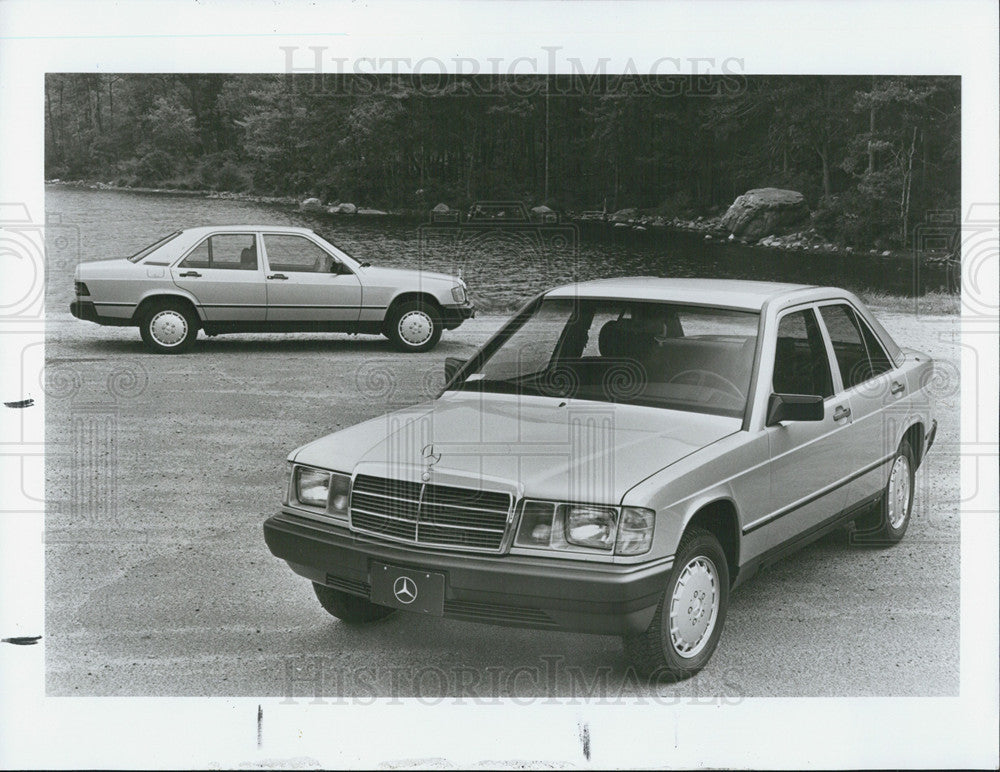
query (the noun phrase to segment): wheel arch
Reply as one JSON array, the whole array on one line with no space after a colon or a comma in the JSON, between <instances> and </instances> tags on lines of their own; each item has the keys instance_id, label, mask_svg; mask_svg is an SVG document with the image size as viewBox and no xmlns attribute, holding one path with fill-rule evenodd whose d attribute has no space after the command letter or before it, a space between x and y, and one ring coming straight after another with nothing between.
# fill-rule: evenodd
<instances>
[{"instance_id":1,"label":"wheel arch","mask_svg":"<svg viewBox=\"0 0 1000 772\"><path fill-rule=\"evenodd\" d=\"M431 293L425 290L411 290L400 292L392 298L387 308L383 321L383 328L395 310L400 304L412 301L418 301L427 303L434 306L439 315L444 311L441 302Z\"/></svg>"},{"instance_id":2,"label":"wheel arch","mask_svg":"<svg viewBox=\"0 0 1000 772\"><path fill-rule=\"evenodd\" d=\"M143 315L150 306L156 303L165 301L186 304L200 322L204 321L203 315L195 299L186 293L178 291L152 292L142 297L133 313L132 320L134 324L140 324Z\"/></svg>"},{"instance_id":3,"label":"wheel arch","mask_svg":"<svg viewBox=\"0 0 1000 772\"><path fill-rule=\"evenodd\" d=\"M926 436L926 430L922 420L918 418L905 429L901 436L900 441L908 440L913 455L914 467L918 468L923 458L924 448L924 440Z\"/></svg>"},{"instance_id":4,"label":"wheel arch","mask_svg":"<svg viewBox=\"0 0 1000 772\"><path fill-rule=\"evenodd\" d=\"M728 497L721 497L697 505L684 527L684 533L693 528L702 528L713 534L718 540L726 557L729 571L730 585L734 584L739 569L740 549L740 525L737 508L734 500Z\"/></svg>"}]
</instances>

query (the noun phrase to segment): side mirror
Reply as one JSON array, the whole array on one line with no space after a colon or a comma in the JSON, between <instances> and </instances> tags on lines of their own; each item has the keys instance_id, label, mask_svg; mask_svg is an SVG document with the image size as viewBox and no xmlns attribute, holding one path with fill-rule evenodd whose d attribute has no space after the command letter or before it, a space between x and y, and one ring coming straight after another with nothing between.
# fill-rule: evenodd
<instances>
[{"instance_id":1,"label":"side mirror","mask_svg":"<svg viewBox=\"0 0 1000 772\"><path fill-rule=\"evenodd\" d=\"M768 404L766 425L770 426L775 425L782 421L822 421L825 416L824 397L816 395L779 394L771 394Z\"/></svg>"},{"instance_id":2,"label":"side mirror","mask_svg":"<svg viewBox=\"0 0 1000 772\"><path fill-rule=\"evenodd\" d=\"M339 275L345 273L345 266L340 262L336 260L332 260L330 265L329 272L332 274Z\"/></svg>"},{"instance_id":3,"label":"side mirror","mask_svg":"<svg viewBox=\"0 0 1000 772\"><path fill-rule=\"evenodd\" d=\"M444 366L445 376L445 382L449 383L458 371L467 361L456 357L446 357Z\"/></svg>"}]
</instances>

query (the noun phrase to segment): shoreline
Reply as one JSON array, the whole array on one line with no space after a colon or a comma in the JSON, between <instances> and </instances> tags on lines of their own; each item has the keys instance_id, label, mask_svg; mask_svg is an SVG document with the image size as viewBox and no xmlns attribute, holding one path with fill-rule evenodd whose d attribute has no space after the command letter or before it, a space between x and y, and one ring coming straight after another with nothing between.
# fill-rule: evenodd
<instances>
[{"instance_id":1,"label":"shoreline","mask_svg":"<svg viewBox=\"0 0 1000 772\"><path fill-rule=\"evenodd\" d=\"M605 232L622 231L635 234L665 232L703 234L704 241L718 244L811 255L866 256L882 259L911 260L918 259L912 250L895 250L871 248L857 248L824 238L811 226L780 235L769 235L755 242L740 239L720 228L721 214L685 218L643 214L634 209L636 215L623 219L614 214L590 211L578 212L568 211L560 221L580 227L600 229ZM54 179L44 181L44 185L89 190L239 201L293 209L303 213L370 220L385 217L426 221L431 215L430 209L398 209L382 210L360 207L353 213L332 211L337 205L324 205L313 208L302 208L302 200L293 196L272 196L241 192L161 187L128 187L99 181ZM950 253L940 250L922 254L919 259L926 264L961 264Z\"/></svg>"}]
</instances>

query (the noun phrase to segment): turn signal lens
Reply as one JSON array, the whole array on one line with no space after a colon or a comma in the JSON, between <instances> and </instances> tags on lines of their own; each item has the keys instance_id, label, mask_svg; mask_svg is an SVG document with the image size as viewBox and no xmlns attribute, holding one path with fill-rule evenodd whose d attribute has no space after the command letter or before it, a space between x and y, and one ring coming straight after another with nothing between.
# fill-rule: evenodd
<instances>
[{"instance_id":1,"label":"turn signal lens","mask_svg":"<svg viewBox=\"0 0 1000 772\"><path fill-rule=\"evenodd\" d=\"M648 552L651 547L655 520L655 512L649 509L630 507L624 507L621 512L621 519L616 549L616 553L622 555L636 555Z\"/></svg>"},{"instance_id":2,"label":"turn signal lens","mask_svg":"<svg viewBox=\"0 0 1000 772\"><path fill-rule=\"evenodd\" d=\"M463 304L467 301L467 296L465 286L457 285L452 288L451 292L454 300L456 303Z\"/></svg>"}]
</instances>

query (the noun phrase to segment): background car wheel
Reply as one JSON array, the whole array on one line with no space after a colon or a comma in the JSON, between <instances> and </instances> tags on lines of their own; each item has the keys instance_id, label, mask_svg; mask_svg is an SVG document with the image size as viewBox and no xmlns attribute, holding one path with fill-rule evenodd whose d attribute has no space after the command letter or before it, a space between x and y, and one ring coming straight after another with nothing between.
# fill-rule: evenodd
<instances>
[{"instance_id":1,"label":"background car wheel","mask_svg":"<svg viewBox=\"0 0 1000 772\"><path fill-rule=\"evenodd\" d=\"M913 452L908 440L904 439L900 444L896 454L892 460L888 479L881 498L872 511L856 519L854 535L855 541L873 546L890 546L899 542L907 530L910 519L914 494L914 472L915 466Z\"/></svg>"},{"instance_id":2,"label":"background car wheel","mask_svg":"<svg viewBox=\"0 0 1000 772\"><path fill-rule=\"evenodd\" d=\"M412 301L399 304L393 309L386 321L386 335L397 350L412 352L420 352L432 349L440 339L442 332L442 325L438 311L432 305L419 301Z\"/></svg>"},{"instance_id":3,"label":"background car wheel","mask_svg":"<svg viewBox=\"0 0 1000 772\"><path fill-rule=\"evenodd\" d=\"M373 622L388 616L393 613L394 609L372 603L364 598L346 593L317 583L313 583L314 591L322 606L326 611L335 617L347 623L358 624Z\"/></svg>"},{"instance_id":4,"label":"background car wheel","mask_svg":"<svg viewBox=\"0 0 1000 772\"><path fill-rule=\"evenodd\" d=\"M711 658L720 637L728 607L729 587L728 566L724 552L715 536L704 529L691 529L681 540L663 596L649 628L643 633L623 638L625 653L631 665L642 675L677 680L689 678L699 671Z\"/></svg>"},{"instance_id":5,"label":"background car wheel","mask_svg":"<svg viewBox=\"0 0 1000 772\"><path fill-rule=\"evenodd\" d=\"M175 354L189 349L197 337L198 321L192 310L179 303L163 302L151 306L144 313L140 322L140 333L143 341L150 350L156 353Z\"/></svg>"}]
</instances>

